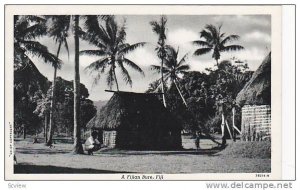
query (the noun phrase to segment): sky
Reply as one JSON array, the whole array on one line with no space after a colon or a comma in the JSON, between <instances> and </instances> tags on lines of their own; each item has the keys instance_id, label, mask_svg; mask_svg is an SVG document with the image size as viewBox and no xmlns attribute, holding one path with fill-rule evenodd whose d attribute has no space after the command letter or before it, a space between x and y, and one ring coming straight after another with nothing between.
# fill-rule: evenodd
<instances>
[{"instance_id":1,"label":"sky","mask_svg":"<svg viewBox=\"0 0 300 190\"><path fill-rule=\"evenodd\" d=\"M198 48L190 43L192 41L199 40L200 36L199 32L204 29L206 24L223 25L221 30L227 34L225 35L236 34L240 36L239 40L232 43L241 45L246 49L239 51L234 51L227 53L222 53L220 61L233 58L234 57L243 61L247 61L250 70L256 70L271 49L271 16L267 15L228 15L224 16L218 15L167 15L167 44L179 49L179 60L187 53L189 54L187 62L190 66L192 71L205 71L205 68L215 68L215 60L213 60L210 53L199 56L193 56L193 52ZM144 69L145 77L135 71L128 68L129 73L133 82L132 88L122 81L122 76L118 71L116 72L120 90L124 91L141 92L145 92L148 88L150 83L159 78L159 75L150 69L150 65L159 65L160 63L156 55L155 48L158 39L157 35L153 33L149 22L160 18L160 15L116 15L117 23L122 24L125 20L126 26L126 41L131 44L139 42L148 42L146 46L137 49L125 56ZM112 93L103 91L110 88L106 84L105 75L101 78L97 85L93 85L93 76L84 70L88 65L101 57L80 56L80 80L88 89L90 94L89 98L94 101L101 100L108 100L112 95ZM74 76L74 40L71 34L68 39L69 49L69 58L66 49L62 49L59 57L63 62L62 68L58 71L58 75L67 80L73 80ZM54 70L50 65L44 63L41 59L33 58L35 64L42 74L52 81ZM47 46L50 52L56 53L58 45L49 37L43 37L39 39L39 42ZM80 50L96 49L97 48L80 39Z\"/></svg>"}]
</instances>

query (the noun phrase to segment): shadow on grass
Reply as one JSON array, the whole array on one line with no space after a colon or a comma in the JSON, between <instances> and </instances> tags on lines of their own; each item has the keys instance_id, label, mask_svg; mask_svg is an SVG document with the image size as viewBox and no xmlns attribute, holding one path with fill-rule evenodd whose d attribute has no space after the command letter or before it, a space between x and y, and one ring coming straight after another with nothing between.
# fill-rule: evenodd
<instances>
[{"instance_id":1,"label":"shadow on grass","mask_svg":"<svg viewBox=\"0 0 300 190\"><path fill-rule=\"evenodd\" d=\"M98 152L95 154L114 155L120 155L124 156L137 155L207 155L209 156L214 155L222 150L223 149L201 149L197 150L193 149L185 149L173 151L148 151L130 150L111 149L103 149Z\"/></svg>"},{"instance_id":2,"label":"shadow on grass","mask_svg":"<svg viewBox=\"0 0 300 190\"><path fill-rule=\"evenodd\" d=\"M53 148L51 149L47 147L43 148L33 148L35 149L27 148L22 148L18 149L18 153L25 154L65 154L69 152L66 150L60 150Z\"/></svg>"},{"instance_id":3,"label":"shadow on grass","mask_svg":"<svg viewBox=\"0 0 300 190\"><path fill-rule=\"evenodd\" d=\"M83 168L79 169L75 168L63 167L52 166L48 165L44 166L40 165L22 164L17 164L19 165L14 165L14 173L17 174L89 174L104 174L123 173L131 173L129 172L117 171L103 170L99 170L87 168Z\"/></svg>"}]
</instances>

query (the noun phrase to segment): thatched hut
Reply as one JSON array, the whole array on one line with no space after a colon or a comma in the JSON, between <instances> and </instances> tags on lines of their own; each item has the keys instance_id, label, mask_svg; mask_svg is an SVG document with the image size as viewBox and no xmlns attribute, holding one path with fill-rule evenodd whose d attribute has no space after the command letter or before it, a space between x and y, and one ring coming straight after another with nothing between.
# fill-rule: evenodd
<instances>
[{"instance_id":1,"label":"thatched hut","mask_svg":"<svg viewBox=\"0 0 300 190\"><path fill-rule=\"evenodd\" d=\"M242 140L247 141L259 141L263 140L270 139L271 125L271 52L266 58L265 58L260 66L254 73L252 77L249 81L239 93L236 99L237 104L242 107L242 121L241 126L242 136Z\"/></svg>"},{"instance_id":2,"label":"thatched hut","mask_svg":"<svg viewBox=\"0 0 300 190\"><path fill-rule=\"evenodd\" d=\"M269 53L267 57L264 59L262 63L252 76L252 78L248 81L244 87L238 94L236 98L236 100L237 104L241 106L248 105L271 105L271 53Z\"/></svg>"},{"instance_id":3,"label":"thatched hut","mask_svg":"<svg viewBox=\"0 0 300 190\"><path fill-rule=\"evenodd\" d=\"M123 149L146 150L162 150L181 149L181 127L174 117L172 115L157 98L157 94L152 94L125 92L114 92L114 94L108 102L87 125L88 128L92 130L97 130L101 132L103 144L109 147Z\"/></svg>"}]
</instances>

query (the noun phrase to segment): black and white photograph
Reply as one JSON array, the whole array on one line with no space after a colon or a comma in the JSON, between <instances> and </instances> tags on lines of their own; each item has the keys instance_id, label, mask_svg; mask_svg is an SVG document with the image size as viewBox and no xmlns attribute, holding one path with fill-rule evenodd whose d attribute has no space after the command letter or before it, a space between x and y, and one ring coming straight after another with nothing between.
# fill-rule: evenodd
<instances>
[{"instance_id":1,"label":"black and white photograph","mask_svg":"<svg viewBox=\"0 0 300 190\"><path fill-rule=\"evenodd\" d=\"M63 12L63 6L55 10L54 6L46 5L42 10L28 14L21 10L23 6L16 6L6 19L6 23L10 28L6 42L9 46L10 61L6 63L6 79L11 81L6 84L6 88L10 88L11 95L6 97L11 111L6 112L9 125L6 129L6 161L12 164L5 169L10 175L31 176L31 179L39 180L36 174L78 174L75 179L95 180L112 178L118 180L160 180L165 177L172 179L172 174L176 174L176 179L213 179L219 174L227 174L235 179L244 178L249 174L251 179L261 175L261 179L277 179L280 174L278 162L281 146L277 146L281 139L279 135L281 128L278 101L280 97L280 54L280 35L274 23L280 24L278 7L224 7L224 14L220 11L223 7L203 6L186 7L180 12L180 6L140 6L141 10L123 11L127 6L109 6L101 9L101 5L87 7L93 12L78 8L73 11ZM81 174L90 174L94 177L90 178L86 175L81 178ZM42 179L52 179L53 175ZM187 174L196 176L182 177ZM30 10L24 6L24 10Z\"/></svg>"}]
</instances>

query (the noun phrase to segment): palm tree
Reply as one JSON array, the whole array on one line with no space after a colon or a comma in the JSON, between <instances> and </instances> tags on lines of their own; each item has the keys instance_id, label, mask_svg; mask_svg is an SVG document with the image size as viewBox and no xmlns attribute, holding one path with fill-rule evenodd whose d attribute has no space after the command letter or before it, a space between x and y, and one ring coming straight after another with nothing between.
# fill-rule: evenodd
<instances>
[{"instance_id":1,"label":"palm tree","mask_svg":"<svg viewBox=\"0 0 300 190\"><path fill-rule=\"evenodd\" d=\"M173 84L174 84L177 90L185 105L187 106L187 104L180 90L178 85L180 77L179 76L179 75L183 75L187 73L187 72L190 68L188 64L185 64L188 54L185 54L178 62L178 55L179 49L178 47L177 52L173 47L169 46L166 46L166 50L167 54L165 61L164 59L165 66L161 69L161 66L153 65L152 64L151 69L158 71L160 73L161 71L163 72L163 76L165 80L166 81L170 81L172 85Z\"/></svg>"},{"instance_id":2,"label":"palm tree","mask_svg":"<svg viewBox=\"0 0 300 190\"><path fill-rule=\"evenodd\" d=\"M58 52L59 55L60 49L63 43L68 51L67 45L67 41L66 41L68 29L72 28L72 32L74 36L75 42L75 66L74 87L74 144L73 148L72 153L77 154L84 154L83 149L81 144L80 135L80 129L78 125L79 121L79 117L80 93L78 89L79 83L80 85L79 70L79 17L78 15L64 15L66 16L57 17L52 21L54 25L53 26L52 30L49 31L50 35L60 44L60 42L61 40L61 45L59 45ZM57 69L59 67L53 66ZM80 16L84 18L86 16ZM53 35L50 34L53 32Z\"/></svg>"},{"instance_id":3,"label":"palm tree","mask_svg":"<svg viewBox=\"0 0 300 190\"><path fill-rule=\"evenodd\" d=\"M150 24L152 27L153 32L157 34L158 35L158 39L157 46L155 49L157 51L157 55L161 60L161 67L160 67L162 92L163 102L163 103L166 108L166 104L164 92L165 92L164 87L164 83L163 68L164 62L166 55L166 46L165 42L166 38L166 33L167 27L166 29L167 18L164 16L162 16L159 21L151 21Z\"/></svg>"},{"instance_id":4,"label":"palm tree","mask_svg":"<svg viewBox=\"0 0 300 190\"><path fill-rule=\"evenodd\" d=\"M204 38L199 40L193 41L194 46L195 45L200 46L200 48L195 51L193 54L197 56L202 55L208 53L212 51L212 58L216 60L217 66L219 65L218 61L220 58L222 52L235 51L244 49L244 47L239 45L227 45L227 43L237 40L240 38L238 35L230 35L226 36L224 32L223 34L221 31L222 24L218 27L217 27L213 25L206 25L204 31L203 29L200 33L200 38Z\"/></svg>"},{"instance_id":5,"label":"palm tree","mask_svg":"<svg viewBox=\"0 0 300 190\"><path fill-rule=\"evenodd\" d=\"M81 16L77 15L64 15L66 16L55 17L56 26L55 29L53 27L53 35L52 36L57 43L60 44L58 50L58 54L62 45L65 45L65 46L68 51L67 40L66 41L67 37L68 30L72 31L73 37L74 35L75 47L75 58L74 62L75 64L74 81L73 79L74 87L74 144L72 152L75 154L83 154L83 149L81 143L80 135L81 133L79 124L80 100L80 94L79 87L80 83L79 66L79 38L81 34L81 29L79 25L79 19L83 20L85 26L89 21L88 16L82 15ZM108 16L104 16L100 15L96 17L102 18L106 18Z\"/></svg>"},{"instance_id":6,"label":"palm tree","mask_svg":"<svg viewBox=\"0 0 300 190\"><path fill-rule=\"evenodd\" d=\"M69 29L70 27L70 16L63 16L59 15L61 16L50 16L49 19L51 23L51 25L48 31L48 35L53 38L53 39L57 44L58 42L58 47L56 57L59 57L60 49L61 51L61 46L64 45L69 55L69 50L67 41ZM48 139L46 143L47 147L52 145L52 141L54 122L54 116L53 118L54 109L56 101L55 93L56 85L56 81L57 69L60 69L56 66L54 66L54 74L52 86L52 91L50 111L50 121L49 134Z\"/></svg>"},{"instance_id":7,"label":"palm tree","mask_svg":"<svg viewBox=\"0 0 300 190\"><path fill-rule=\"evenodd\" d=\"M30 57L31 56L35 56L42 59L46 63L52 64L53 66L58 67L60 66L61 62L56 56L49 52L47 47L35 40L42 36L46 35L46 19L42 17L36 16L15 16L14 19L14 60L15 58L14 65L14 71L18 71L26 67L34 64Z\"/></svg>"},{"instance_id":8,"label":"palm tree","mask_svg":"<svg viewBox=\"0 0 300 190\"><path fill-rule=\"evenodd\" d=\"M120 68L124 81L132 87L132 80L125 66L126 65L137 71L143 75L145 75L141 68L132 61L124 56L135 49L145 45L145 42L136 43L131 45L125 42L126 38L125 24L118 26L116 21L114 17L109 17L104 20L104 25L103 27L96 16L89 16L86 23L86 27L87 31L82 33L81 37L98 48L95 50L84 50L79 53L83 55L99 56L101 58L96 61L90 64L86 69L92 72L97 72L97 76L95 77L94 84L96 84L102 74L107 70L107 79L106 77L107 85L112 89L113 84L116 84L117 91L119 91L119 87L116 74L116 67ZM110 67L107 69L105 68Z\"/></svg>"},{"instance_id":9,"label":"palm tree","mask_svg":"<svg viewBox=\"0 0 300 190\"><path fill-rule=\"evenodd\" d=\"M80 109L80 83L79 64L79 15L75 15L74 18L74 31L75 51L75 62L74 60L75 65L73 87L74 85L74 135L74 140L73 153L76 154L83 154L83 148L81 142L81 130L79 125Z\"/></svg>"}]
</instances>

